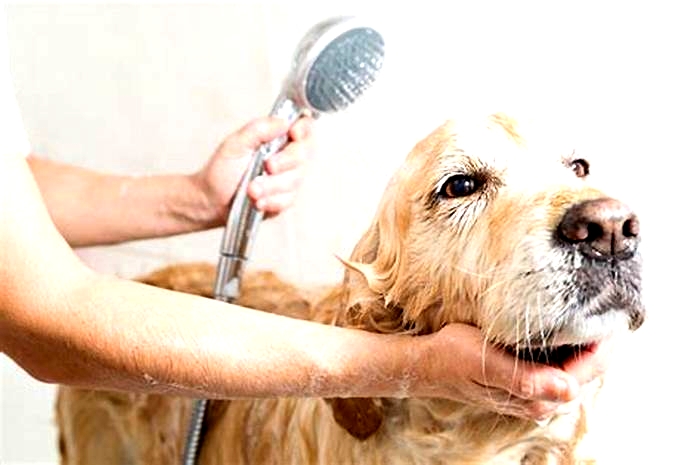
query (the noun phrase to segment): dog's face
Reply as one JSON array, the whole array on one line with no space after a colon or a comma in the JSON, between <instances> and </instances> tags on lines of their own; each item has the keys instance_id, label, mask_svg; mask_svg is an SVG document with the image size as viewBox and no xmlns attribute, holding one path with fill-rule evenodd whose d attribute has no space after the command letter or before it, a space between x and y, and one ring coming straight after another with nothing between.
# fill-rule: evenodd
<instances>
[{"instance_id":1,"label":"dog's face","mask_svg":"<svg viewBox=\"0 0 700 465\"><path fill-rule=\"evenodd\" d=\"M589 163L575 155L538 153L527 148L515 129L513 121L502 115L493 115L480 127L463 128L452 122L445 123L416 146L387 189L374 224L356 248L348 265L363 275L369 291L351 291L350 300L358 319L369 317L378 330L391 331L433 332L449 322L466 322L479 326L489 340L537 360L541 355L560 359L593 347L616 332L640 327L644 317L641 295L639 240L639 220L626 205L591 186L588 179ZM389 317L380 314L391 308Z\"/></svg>"}]
</instances>

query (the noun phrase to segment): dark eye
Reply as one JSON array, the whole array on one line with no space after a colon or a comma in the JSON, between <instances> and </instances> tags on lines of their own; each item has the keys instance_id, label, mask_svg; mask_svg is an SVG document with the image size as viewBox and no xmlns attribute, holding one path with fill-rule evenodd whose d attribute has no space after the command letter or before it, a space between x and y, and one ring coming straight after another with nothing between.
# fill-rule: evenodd
<instances>
[{"instance_id":1,"label":"dark eye","mask_svg":"<svg viewBox=\"0 0 700 465\"><path fill-rule=\"evenodd\" d=\"M475 192L479 186L479 184L475 179L465 175L456 175L449 178L443 185L440 191L441 196L449 198L454 198L468 196Z\"/></svg>"},{"instance_id":2,"label":"dark eye","mask_svg":"<svg viewBox=\"0 0 700 465\"><path fill-rule=\"evenodd\" d=\"M590 166L588 162L584 159L576 159L571 161L570 165L573 171L577 177L581 178L585 177L589 175L589 170Z\"/></svg>"}]
</instances>

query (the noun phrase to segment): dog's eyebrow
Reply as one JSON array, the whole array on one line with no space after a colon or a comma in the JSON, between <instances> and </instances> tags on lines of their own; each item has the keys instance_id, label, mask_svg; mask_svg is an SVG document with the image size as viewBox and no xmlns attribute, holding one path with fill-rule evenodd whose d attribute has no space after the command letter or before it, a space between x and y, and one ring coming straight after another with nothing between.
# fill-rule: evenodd
<instances>
[{"instance_id":1,"label":"dog's eyebrow","mask_svg":"<svg viewBox=\"0 0 700 465\"><path fill-rule=\"evenodd\" d=\"M474 176L491 170L491 167L481 159L468 155L460 150L457 150L447 155L443 156L436 172L437 182L444 182L449 176L458 175Z\"/></svg>"},{"instance_id":2,"label":"dog's eyebrow","mask_svg":"<svg viewBox=\"0 0 700 465\"><path fill-rule=\"evenodd\" d=\"M582 158L586 158L576 152L576 149L572 149L570 153L562 155L561 158L562 163L566 165L571 164L574 160Z\"/></svg>"}]
</instances>

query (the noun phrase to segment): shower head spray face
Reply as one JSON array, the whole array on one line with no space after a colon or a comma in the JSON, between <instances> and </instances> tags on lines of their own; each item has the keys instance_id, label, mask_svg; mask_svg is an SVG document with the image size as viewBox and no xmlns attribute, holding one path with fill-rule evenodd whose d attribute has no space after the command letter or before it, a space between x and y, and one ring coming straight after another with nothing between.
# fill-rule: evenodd
<instances>
[{"instance_id":1,"label":"shower head spray face","mask_svg":"<svg viewBox=\"0 0 700 465\"><path fill-rule=\"evenodd\" d=\"M294 101L297 106L318 113L328 113L345 109L366 91L375 81L384 61L384 39L377 31L357 18L347 17L339 17L327 20L316 25L303 37L298 46L294 57L292 69L289 74L283 90L283 95Z\"/></svg>"}]
</instances>

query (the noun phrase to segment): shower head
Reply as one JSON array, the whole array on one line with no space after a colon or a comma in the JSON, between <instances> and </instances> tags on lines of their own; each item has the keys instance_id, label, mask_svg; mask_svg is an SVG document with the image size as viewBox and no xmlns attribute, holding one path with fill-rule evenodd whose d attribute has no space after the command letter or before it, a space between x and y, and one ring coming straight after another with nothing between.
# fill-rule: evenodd
<instances>
[{"instance_id":1,"label":"shower head","mask_svg":"<svg viewBox=\"0 0 700 465\"><path fill-rule=\"evenodd\" d=\"M374 82L384 62L384 40L380 33L359 18L351 17L336 17L321 22L312 27L301 40L295 52L291 69L283 85L281 97L293 100L298 107L317 113L325 113L343 110L364 93Z\"/></svg>"}]
</instances>

